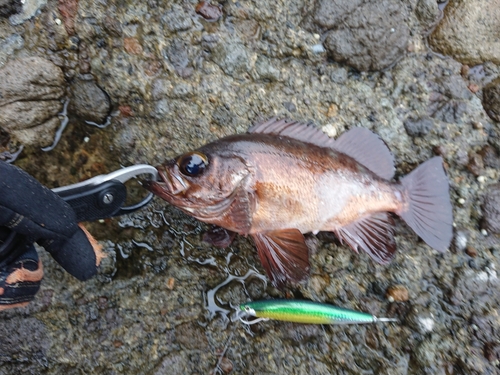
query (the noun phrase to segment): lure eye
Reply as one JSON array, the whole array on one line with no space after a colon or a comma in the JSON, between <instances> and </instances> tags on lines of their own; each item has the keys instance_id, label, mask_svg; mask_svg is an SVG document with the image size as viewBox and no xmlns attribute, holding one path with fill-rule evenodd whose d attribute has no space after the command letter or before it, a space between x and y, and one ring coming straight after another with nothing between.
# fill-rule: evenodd
<instances>
[{"instance_id":1,"label":"lure eye","mask_svg":"<svg viewBox=\"0 0 500 375\"><path fill-rule=\"evenodd\" d=\"M177 164L181 173L187 176L196 177L202 175L208 165L208 158L204 154L197 152L192 152L182 156L178 159Z\"/></svg>"},{"instance_id":2,"label":"lure eye","mask_svg":"<svg viewBox=\"0 0 500 375\"><path fill-rule=\"evenodd\" d=\"M251 310L252 309L248 306L245 306L245 310L246 312L250 312Z\"/></svg>"}]
</instances>

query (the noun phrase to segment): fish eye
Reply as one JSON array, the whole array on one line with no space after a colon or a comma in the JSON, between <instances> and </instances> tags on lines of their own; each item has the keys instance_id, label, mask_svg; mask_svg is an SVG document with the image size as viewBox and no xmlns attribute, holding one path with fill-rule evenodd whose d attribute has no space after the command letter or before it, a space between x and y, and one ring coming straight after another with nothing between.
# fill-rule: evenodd
<instances>
[{"instance_id":1,"label":"fish eye","mask_svg":"<svg viewBox=\"0 0 500 375\"><path fill-rule=\"evenodd\" d=\"M197 152L192 152L182 156L178 159L177 164L181 173L188 176L192 177L196 177L202 175L208 165L208 158L204 154Z\"/></svg>"}]
</instances>

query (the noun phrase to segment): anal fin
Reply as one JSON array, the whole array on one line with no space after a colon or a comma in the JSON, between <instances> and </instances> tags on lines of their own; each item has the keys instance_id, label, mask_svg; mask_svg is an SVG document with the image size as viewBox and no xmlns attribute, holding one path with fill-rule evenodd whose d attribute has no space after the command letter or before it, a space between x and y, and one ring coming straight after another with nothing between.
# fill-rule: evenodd
<instances>
[{"instance_id":1,"label":"anal fin","mask_svg":"<svg viewBox=\"0 0 500 375\"><path fill-rule=\"evenodd\" d=\"M346 242L353 250L357 252L359 248L367 252L374 261L381 264L387 264L393 259L396 248L396 244L393 237L394 229L394 221L388 212L381 212L357 221L335 231L340 240Z\"/></svg>"},{"instance_id":2,"label":"anal fin","mask_svg":"<svg viewBox=\"0 0 500 375\"><path fill-rule=\"evenodd\" d=\"M254 234L251 235L257 247L259 257L263 266L272 282L277 287L282 287L288 282L297 283L306 279L309 274L309 251L304 239L303 234L297 229L286 229Z\"/></svg>"}]
</instances>

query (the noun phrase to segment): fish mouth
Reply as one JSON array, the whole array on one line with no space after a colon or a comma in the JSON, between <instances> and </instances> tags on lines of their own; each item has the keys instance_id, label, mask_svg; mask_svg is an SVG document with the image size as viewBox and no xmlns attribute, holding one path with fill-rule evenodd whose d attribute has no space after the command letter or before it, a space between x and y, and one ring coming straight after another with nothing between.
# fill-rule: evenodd
<instances>
[{"instance_id":1,"label":"fish mouth","mask_svg":"<svg viewBox=\"0 0 500 375\"><path fill-rule=\"evenodd\" d=\"M152 180L146 180L142 182L143 187L153 193L170 202L174 197L184 193L189 187L189 183L180 176L174 172L169 170L168 166L161 165L156 167L158 174L158 178L156 181Z\"/></svg>"}]
</instances>

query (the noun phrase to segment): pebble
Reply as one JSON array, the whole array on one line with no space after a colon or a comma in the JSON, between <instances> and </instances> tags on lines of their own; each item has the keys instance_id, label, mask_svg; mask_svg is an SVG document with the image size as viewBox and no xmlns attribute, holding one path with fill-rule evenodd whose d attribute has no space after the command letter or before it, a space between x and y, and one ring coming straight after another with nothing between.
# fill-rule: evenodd
<instances>
[{"instance_id":1,"label":"pebble","mask_svg":"<svg viewBox=\"0 0 500 375\"><path fill-rule=\"evenodd\" d=\"M225 374L229 374L233 369L233 365L232 361L227 358L228 357L223 357L220 362L219 367Z\"/></svg>"},{"instance_id":2,"label":"pebble","mask_svg":"<svg viewBox=\"0 0 500 375\"><path fill-rule=\"evenodd\" d=\"M473 258L474 258L478 255L477 251L474 247L470 246L467 246L466 250L466 254Z\"/></svg>"},{"instance_id":3,"label":"pebble","mask_svg":"<svg viewBox=\"0 0 500 375\"><path fill-rule=\"evenodd\" d=\"M316 44L311 47L312 52L316 54L318 54L326 52L326 50L322 44Z\"/></svg>"},{"instance_id":4,"label":"pebble","mask_svg":"<svg viewBox=\"0 0 500 375\"><path fill-rule=\"evenodd\" d=\"M128 38L124 38L124 48L129 54L134 55L138 55L142 54L143 50L142 46L136 38L130 38L132 37Z\"/></svg>"},{"instance_id":5,"label":"pebble","mask_svg":"<svg viewBox=\"0 0 500 375\"><path fill-rule=\"evenodd\" d=\"M200 14L204 19L210 22L214 22L218 20L222 17L222 11L221 7L216 5L210 4L211 3L204 1L200 1L197 5L195 9L196 13Z\"/></svg>"},{"instance_id":6,"label":"pebble","mask_svg":"<svg viewBox=\"0 0 500 375\"><path fill-rule=\"evenodd\" d=\"M391 302L405 302L409 300L409 293L405 286L401 285L396 285L389 287L386 294L386 298Z\"/></svg>"},{"instance_id":7,"label":"pebble","mask_svg":"<svg viewBox=\"0 0 500 375\"><path fill-rule=\"evenodd\" d=\"M169 277L167 281L167 287L169 290L173 290L174 288L175 283L175 279L173 277Z\"/></svg>"},{"instance_id":8,"label":"pebble","mask_svg":"<svg viewBox=\"0 0 500 375\"><path fill-rule=\"evenodd\" d=\"M455 244L456 250L461 251L465 250L467 245L467 236L465 232L463 231L457 231L455 237Z\"/></svg>"}]
</instances>

